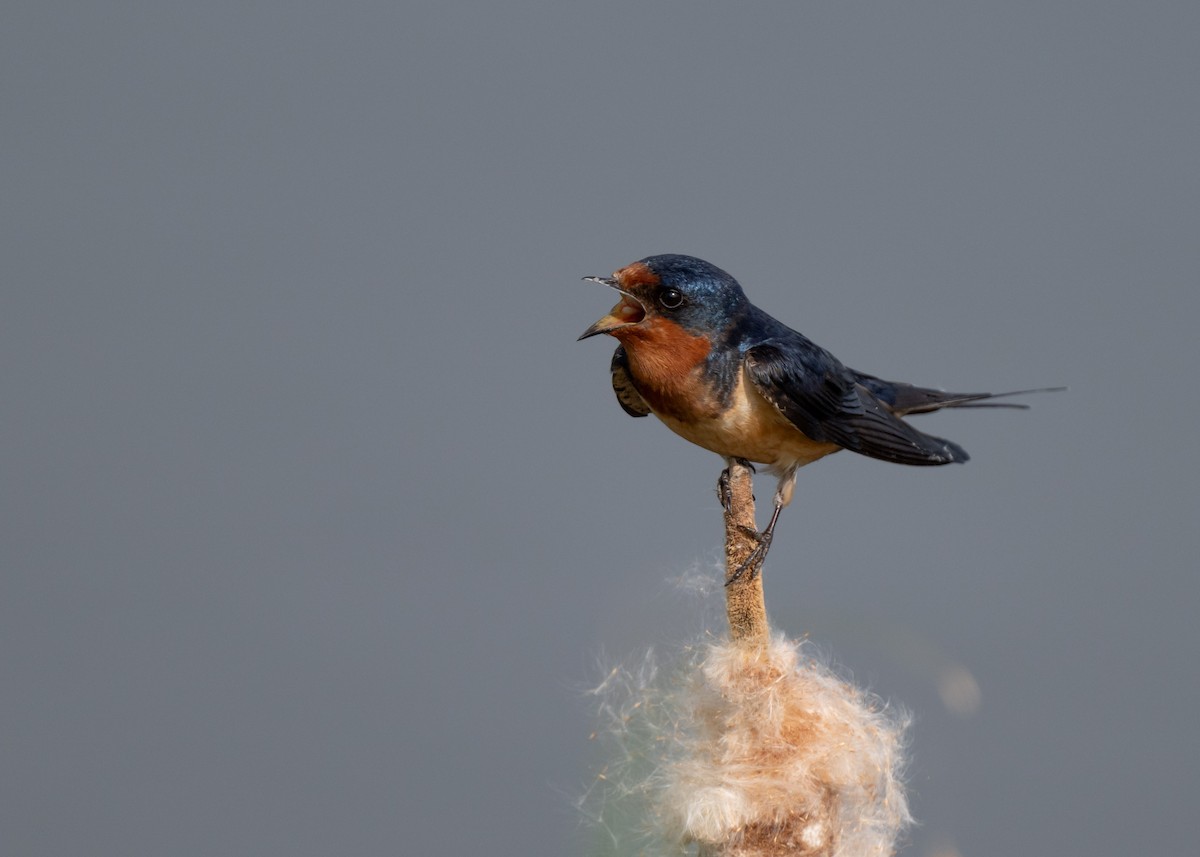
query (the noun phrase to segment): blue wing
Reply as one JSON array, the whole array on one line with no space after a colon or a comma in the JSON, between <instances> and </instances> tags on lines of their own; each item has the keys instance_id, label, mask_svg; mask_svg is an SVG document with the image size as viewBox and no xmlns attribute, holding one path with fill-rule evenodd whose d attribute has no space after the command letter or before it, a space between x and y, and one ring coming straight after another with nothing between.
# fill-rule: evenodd
<instances>
[{"instance_id":1,"label":"blue wing","mask_svg":"<svg viewBox=\"0 0 1200 857\"><path fill-rule=\"evenodd\" d=\"M797 335L769 339L748 349L746 353L746 373L759 392L805 435L816 441L834 443L844 448L873 458L909 465L937 465L966 461L969 455L953 442L917 431L897 416L885 401L865 383L870 376L861 376L841 364L837 359L802 336Z\"/></svg>"}]
</instances>

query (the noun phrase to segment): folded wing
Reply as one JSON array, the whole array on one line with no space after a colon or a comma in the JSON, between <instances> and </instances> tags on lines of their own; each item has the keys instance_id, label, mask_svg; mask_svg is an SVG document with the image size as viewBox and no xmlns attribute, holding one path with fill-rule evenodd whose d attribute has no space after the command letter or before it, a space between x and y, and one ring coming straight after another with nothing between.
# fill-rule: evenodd
<instances>
[{"instance_id":1,"label":"folded wing","mask_svg":"<svg viewBox=\"0 0 1200 857\"><path fill-rule=\"evenodd\" d=\"M961 447L950 441L920 432L905 422L870 387L870 376L860 376L847 368L822 349L805 340L792 341L776 339L751 347L746 354L746 373L759 392L802 432L813 440L834 443L844 448L873 458L909 465L927 466L966 461L969 456ZM912 412L937 409L926 403L922 409L914 394Z\"/></svg>"},{"instance_id":2,"label":"folded wing","mask_svg":"<svg viewBox=\"0 0 1200 857\"><path fill-rule=\"evenodd\" d=\"M618 346L614 353L610 368L612 377L613 388L619 403L625 412L633 417L645 417L651 413L651 409L634 386L630 376L627 356L623 346Z\"/></svg>"}]
</instances>

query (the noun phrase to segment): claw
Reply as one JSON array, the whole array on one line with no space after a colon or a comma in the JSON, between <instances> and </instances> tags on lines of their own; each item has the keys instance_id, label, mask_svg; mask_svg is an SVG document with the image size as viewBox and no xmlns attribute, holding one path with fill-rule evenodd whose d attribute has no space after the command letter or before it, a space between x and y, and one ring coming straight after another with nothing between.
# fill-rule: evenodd
<instances>
[{"instance_id":1,"label":"claw","mask_svg":"<svg viewBox=\"0 0 1200 857\"><path fill-rule=\"evenodd\" d=\"M725 583L726 588L737 581L749 570L751 581L760 573L770 546L770 538L760 533L755 533L762 540L747 557L745 561L739 566Z\"/></svg>"},{"instance_id":2,"label":"claw","mask_svg":"<svg viewBox=\"0 0 1200 857\"><path fill-rule=\"evenodd\" d=\"M750 581L760 574L773 539L773 532L783 506L776 505L766 529L759 532L748 526L738 525L738 529L750 538L758 543L748 556L726 581L725 586L730 586L741 578L746 572L750 570Z\"/></svg>"},{"instance_id":3,"label":"claw","mask_svg":"<svg viewBox=\"0 0 1200 857\"><path fill-rule=\"evenodd\" d=\"M720 474L717 485L717 494L722 507L724 511L727 515L732 515L732 492L729 469L725 468Z\"/></svg>"},{"instance_id":4,"label":"claw","mask_svg":"<svg viewBox=\"0 0 1200 857\"><path fill-rule=\"evenodd\" d=\"M732 459L729 467L725 468L721 473L718 480L717 489L718 497L724 511L732 516L732 492L730 470L733 464L739 464L749 469L752 474L757 472L753 464L745 459Z\"/></svg>"}]
</instances>

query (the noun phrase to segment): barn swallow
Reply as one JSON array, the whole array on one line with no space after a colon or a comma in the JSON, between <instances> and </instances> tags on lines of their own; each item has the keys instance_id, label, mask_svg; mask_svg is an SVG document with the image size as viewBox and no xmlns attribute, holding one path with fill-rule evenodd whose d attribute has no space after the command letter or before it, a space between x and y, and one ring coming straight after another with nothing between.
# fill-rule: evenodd
<instances>
[{"instance_id":1,"label":"barn swallow","mask_svg":"<svg viewBox=\"0 0 1200 857\"><path fill-rule=\"evenodd\" d=\"M1001 393L953 393L886 380L848 368L830 353L751 303L734 277L706 261L690 256L669 254L648 257L616 271L612 277L584 277L617 290L622 297L610 312L582 333L580 340L604 333L620 341L611 362L612 385L620 406L633 418L653 414L678 435L725 458L728 465L736 462L764 464L778 479L772 515L765 531L753 533L758 545L730 582L750 568L752 576L762 568L781 510L791 502L798 468L843 449L888 462L924 466L966 462L969 455L957 443L917 431L901 417L949 408L986 407L1028 408L1022 404L984 401L1059 387ZM718 490L728 510L727 466Z\"/></svg>"}]
</instances>

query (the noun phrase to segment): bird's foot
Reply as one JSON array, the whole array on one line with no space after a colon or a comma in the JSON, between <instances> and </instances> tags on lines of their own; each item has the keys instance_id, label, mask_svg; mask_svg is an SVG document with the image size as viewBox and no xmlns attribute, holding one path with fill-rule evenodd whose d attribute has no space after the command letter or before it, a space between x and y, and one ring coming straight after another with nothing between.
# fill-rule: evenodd
<instances>
[{"instance_id":1,"label":"bird's foot","mask_svg":"<svg viewBox=\"0 0 1200 857\"><path fill-rule=\"evenodd\" d=\"M717 494L723 509L728 514L732 514L732 501L733 503L730 471L730 467L726 467L720 474L717 486ZM739 464L750 469L752 474L756 472L755 466L745 459L736 459L733 463Z\"/></svg>"},{"instance_id":2,"label":"bird's foot","mask_svg":"<svg viewBox=\"0 0 1200 857\"><path fill-rule=\"evenodd\" d=\"M773 534L769 529L762 532L743 525L738 525L738 529L757 543L755 547L746 558L726 581L724 586L730 586L749 571L751 581L760 573L771 545Z\"/></svg>"},{"instance_id":3,"label":"bird's foot","mask_svg":"<svg viewBox=\"0 0 1200 857\"><path fill-rule=\"evenodd\" d=\"M716 491L720 502L723 509L726 514L732 514L732 504L733 500L729 469L722 470L718 480Z\"/></svg>"},{"instance_id":4,"label":"bird's foot","mask_svg":"<svg viewBox=\"0 0 1200 857\"><path fill-rule=\"evenodd\" d=\"M747 557L730 576L725 585L728 586L739 580L746 572L750 571L750 580L761 573L764 562L773 540L773 533L783 507L781 502L777 501L767 527L760 533L751 527L738 524L737 528L757 544Z\"/></svg>"}]
</instances>

